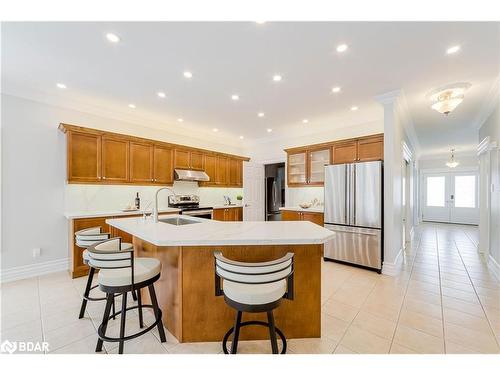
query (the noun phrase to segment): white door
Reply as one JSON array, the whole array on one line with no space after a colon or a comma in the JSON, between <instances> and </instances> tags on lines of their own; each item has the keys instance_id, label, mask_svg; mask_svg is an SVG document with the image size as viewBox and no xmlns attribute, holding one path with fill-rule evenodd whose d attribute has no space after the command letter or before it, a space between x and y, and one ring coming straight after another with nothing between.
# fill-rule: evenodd
<instances>
[{"instance_id":1,"label":"white door","mask_svg":"<svg viewBox=\"0 0 500 375\"><path fill-rule=\"evenodd\" d=\"M441 173L425 173L423 184L423 221L430 221L467 224L477 224L479 219L478 196L478 177L477 172L443 172Z\"/></svg>"},{"instance_id":2,"label":"white door","mask_svg":"<svg viewBox=\"0 0 500 375\"><path fill-rule=\"evenodd\" d=\"M265 181L264 180L264 165L250 162L244 162L243 173L243 200L244 204L243 213L243 217L244 221L264 221L264 214L265 209L264 206L265 201L264 194Z\"/></svg>"}]
</instances>

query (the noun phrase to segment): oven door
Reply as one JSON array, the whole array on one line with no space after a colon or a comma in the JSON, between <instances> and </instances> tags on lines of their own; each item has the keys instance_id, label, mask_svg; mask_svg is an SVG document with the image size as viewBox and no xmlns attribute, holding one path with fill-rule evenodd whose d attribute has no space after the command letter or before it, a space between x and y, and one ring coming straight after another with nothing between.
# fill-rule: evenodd
<instances>
[{"instance_id":1,"label":"oven door","mask_svg":"<svg viewBox=\"0 0 500 375\"><path fill-rule=\"evenodd\" d=\"M208 210L209 209L205 210L195 210L181 211L181 214L184 215L190 216L203 218L208 219L212 219L213 217L213 211L212 209Z\"/></svg>"}]
</instances>

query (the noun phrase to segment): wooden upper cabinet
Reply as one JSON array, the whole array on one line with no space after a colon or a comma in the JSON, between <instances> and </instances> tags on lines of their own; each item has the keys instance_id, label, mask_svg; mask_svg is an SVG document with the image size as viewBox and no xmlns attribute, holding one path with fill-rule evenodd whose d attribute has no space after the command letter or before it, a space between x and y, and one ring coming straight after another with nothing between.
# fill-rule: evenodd
<instances>
[{"instance_id":1,"label":"wooden upper cabinet","mask_svg":"<svg viewBox=\"0 0 500 375\"><path fill-rule=\"evenodd\" d=\"M228 157L224 156L217 156L216 167L216 177L215 181L217 185L228 185L229 177L229 161Z\"/></svg>"},{"instance_id":2,"label":"wooden upper cabinet","mask_svg":"<svg viewBox=\"0 0 500 375\"><path fill-rule=\"evenodd\" d=\"M355 141L345 142L340 142L333 145L332 150L332 163L335 164L351 163L357 161L357 151L358 143L355 139Z\"/></svg>"},{"instance_id":3,"label":"wooden upper cabinet","mask_svg":"<svg viewBox=\"0 0 500 375\"><path fill-rule=\"evenodd\" d=\"M173 184L173 149L171 148L158 145L154 145L153 170L153 177L154 183L169 184Z\"/></svg>"},{"instance_id":4,"label":"wooden upper cabinet","mask_svg":"<svg viewBox=\"0 0 500 375\"><path fill-rule=\"evenodd\" d=\"M202 152L195 151L191 151L190 154L190 167L191 169L200 170L204 170L204 156Z\"/></svg>"},{"instance_id":5,"label":"wooden upper cabinet","mask_svg":"<svg viewBox=\"0 0 500 375\"><path fill-rule=\"evenodd\" d=\"M129 182L129 140L106 136L102 136L102 179L108 182Z\"/></svg>"},{"instance_id":6,"label":"wooden upper cabinet","mask_svg":"<svg viewBox=\"0 0 500 375\"><path fill-rule=\"evenodd\" d=\"M100 181L101 175L101 136L93 134L69 131L68 133L67 146L67 165L68 181L75 182L96 182Z\"/></svg>"},{"instance_id":7,"label":"wooden upper cabinet","mask_svg":"<svg viewBox=\"0 0 500 375\"><path fill-rule=\"evenodd\" d=\"M232 186L237 187L241 187L242 185L242 170L243 164L241 160L233 158L229 159L229 185Z\"/></svg>"},{"instance_id":8,"label":"wooden upper cabinet","mask_svg":"<svg viewBox=\"0 0 500 375\"><path fill-rule=\"evenodd\" d=\"M374 137L358 140L358 161L365 161L384 160L384 146L383 137L379 136L378 137Z\"/></svg>"},{"instance_id":9,"label":"wooden upper cabinet","mask_svg":"<svg viewBox=\"0 0 500 375\"><path fill-rule=\"evenodd\" d=\"M188 150L179 149L175 149L174 154L174 168L177 169L190 169L190 151Z\"/></svg>"},{"instance_id":10,"label":"wooden upper cabinet","mask_svg":"<svg viewBox=\"0 0 500 375\"><path fill-rule=\"evenodd\" d=\"M130 182L153 182L153 168L154 146L148 143L132 142L131 140L130 145Z\"/></svg>"},{"instance_id":11,"label":"wooden upper cabinet","mask_svg":"<svg viewBox=\"0 0 500 375\"><path fill-rule=\"evenodd\" d=\"M330 164L330 147L325 148L312 150L308 151L308 184L322 186L324 183L324 166Z\"/></svg>"},{"instance_id":12,"label":"wooden upper cabinet","mask_svg":"<svg viewBox=\"0 0 500 375\"><path fill-rule=\"evenodd\" d=\"M287 161L288 186L302 186L307 184L307 151L301 151L303 152L289 153L288 155Z\"/></svg>"},{"instance_id":13,"label":"wooden upper cabinet","mask_svg":"<svg viewBox=\"0 0 500 375\"><path fill-rule=\"evenodd\" d=\"M205 186L212 186L216 184L216 180L217 156L215 155L208 154L204 154L204 169L205 173L209 176L210 180L207 182L200 182L200 185Z\"/></svg>"}]
</instances>

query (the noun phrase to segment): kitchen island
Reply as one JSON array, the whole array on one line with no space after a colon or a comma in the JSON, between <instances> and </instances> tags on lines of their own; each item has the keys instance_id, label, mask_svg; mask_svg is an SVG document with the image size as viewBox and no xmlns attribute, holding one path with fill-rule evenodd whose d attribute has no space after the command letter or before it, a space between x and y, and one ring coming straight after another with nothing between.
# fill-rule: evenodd
<instances>
[{"instance_id":1,"label":"kitchen island","mask_svg":"<svg viewBox=\"0 0 500 375\"><path fill-rule=\"evenodd\" d=\"M162 264L161 278L155 284L165 326L181 342L221 341L225 333L234 323L235 311L226 305L223 297L215 297L214 252L221 251L225 257L240 261L258 262L276 259L291 251L295 254L294 301L284 300L275 312L276 325L285 333L287 338L321 337L321 268L323 244L334 236L332 232L310 222L221 222L177 215L161 216L158 223L140 218L118 218L106 220L107 224L133 236L133 243L136 256L159 258ZM240 339L268 339L268 330L264 327L253 326L242 330ZM243 314L243 320L266 320L265 314ZM147 293L143 293L144 300L147 304Z\"/></svg>"}]
</instances>

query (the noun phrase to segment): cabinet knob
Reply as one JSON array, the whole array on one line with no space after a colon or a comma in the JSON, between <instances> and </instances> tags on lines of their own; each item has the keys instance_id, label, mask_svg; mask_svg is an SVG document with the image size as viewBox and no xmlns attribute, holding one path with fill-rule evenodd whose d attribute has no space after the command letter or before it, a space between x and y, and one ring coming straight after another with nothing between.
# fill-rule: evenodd
<instances>
[{"instance_id":1,"label":"cabinet knob","mask_svg":"<svg viewBox=\"0 0 500 375\"><path fill-rule=\"evenodd\" d=\"M104 177L103 175L102 179L106 179L105 175Z\"/></svg>"}]
</instances>

